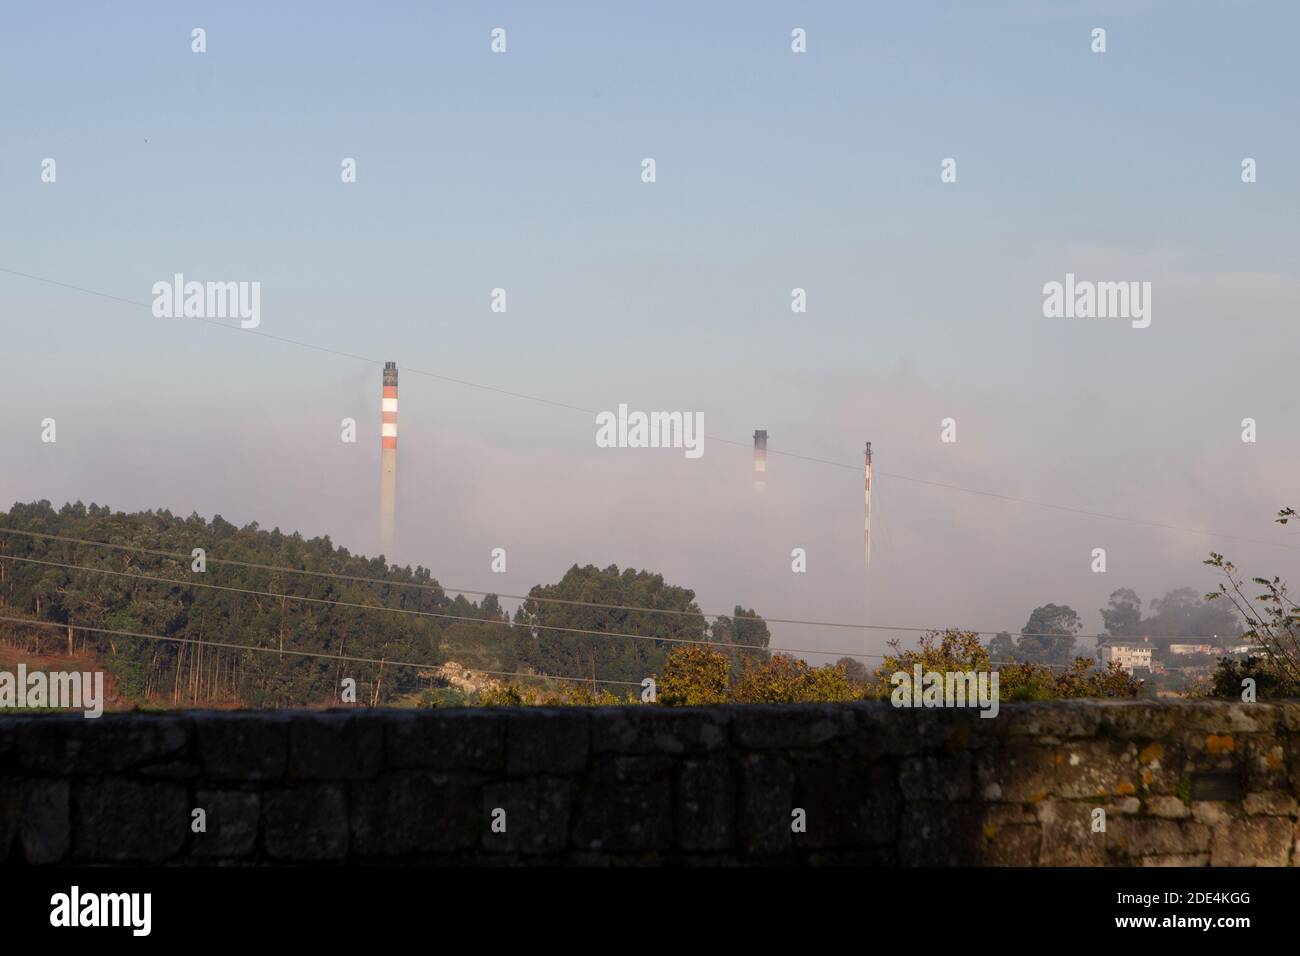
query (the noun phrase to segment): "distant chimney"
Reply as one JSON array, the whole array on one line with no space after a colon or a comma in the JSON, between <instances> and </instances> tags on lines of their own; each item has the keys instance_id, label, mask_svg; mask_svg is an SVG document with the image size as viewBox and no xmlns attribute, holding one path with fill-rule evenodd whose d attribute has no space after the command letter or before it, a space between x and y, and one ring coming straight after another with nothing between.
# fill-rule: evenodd
<instances>
[{"instance_id":1,"label":"distant chimney","mask_svg":"<svg viewBox=\"0 0 1300 956\"><path fill-rule=\"evenodd\" d=\"M397 390L398 370L395 362L388 362L384 365L382 391L380 520L381 546L385 558L391 562L394 558L396 461L398 406Z\"/></svg>"},{"instance_id":2,"label":"distant chimney","mask_svg":"<svg viewBox=\"0 0 1300 956\"><path fill-rule=\"evenodd\" d=\"M872 469L872 455L871 442L866 442L864 455L865 459L864 472L864 551L866 565L869 569L870 559L871 499Z\"/></svg>"},{"instance_id":3,"label":"distant chimney","mask_svg":"<svg viewBox=\"0 0 1300 956\"><path fill-rule=\"evenodd\" d=\"M765 487L765 481L767 454L767 430L755 430L754 435L754 486L756 491L763 491Z\"/></svg>"}]
</instances>

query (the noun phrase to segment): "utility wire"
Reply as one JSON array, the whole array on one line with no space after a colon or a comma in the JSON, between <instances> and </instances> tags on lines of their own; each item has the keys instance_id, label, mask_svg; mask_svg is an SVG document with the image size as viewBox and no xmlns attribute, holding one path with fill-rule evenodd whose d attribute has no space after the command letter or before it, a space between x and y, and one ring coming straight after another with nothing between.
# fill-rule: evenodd
<instances>
[{"instance_id":1,"label":"utility wire","mask_svg":"<svg viewBox=\"0 0 1300 956\"><path fill-rule=\"evenodd\" d=\"M1163 530L1255 544L1287 550L1300 550L1300 546L1273 541L1169 524L1052 503L942 482L877 469L874 475L970 494L1095 518L1128 523ZM450 383L589 414L598 414L598 410L450 376L404 365L402 371ZM295 346L381 366L384 361L254 329L246 329L213 319L195 318L206 325L242 333L249 333ZM150 308L152 303L122 297L0 266L0 272L124 303ZM768 446L769 454L856 471L861 471L861 463L849 463L784 451ZM751 448L751 443L705 434L705 439L744 448Z\"/></svg>"},{"instance_id":2,"label":"utility wire","mask_svg":"<svg viewBox=\"0 0 1300 956\"><path fill-rule=\"evenodd\" d=\"M274 592L269 592L113 570L7 555L0 559L58 568L176 585L182 587L197 587L227 592L366 610L377 610L416 616L465 622L571 633L609 638L622 638L711 647L721 650L762 650L795 654L823 654L840 658L888 660L891 655L869 654L854 652L721 643L712 641L590 630L551 625L513 623L508 620L476 618L377 605L370 605ZM1015 666L1033 662L1009 660L989 660L992 665ZM1069 669L1072 665L1034 662L1033 666L1051 669ZM1077 635L1046 634L1041 636L1060 637ZM494 674L503 672L474 671L478 673Z\"/></svg>"},{"instance_id":3,"label":"utility wire","mask_svg":"<svg viewBox=\"0 0 1300 956\"><path fill-rule=\"evenodd\" d=\"M47 622L0 616L0 622L105 634L183 644L292 656L324 659L357 663L387 665L428 669L437 669L441 665L429 663L368 658L308 651L284 650L251 646L236 643L158 635L56 622ZM486 675L573 681L584 683L593 683L593 679L589 677L565 677L554 675L482 670L464 668L468 671ZM594 683L615 684L641 687L640 682L595 679Z\"/></svg>"},{"instance_id":4,"label":"utility wire","mask_svg":"<svg viewBox=\"0 0 1300 956\"><path fill-rule=\"evenodd\" d=\"M210 327L251 334L303 348L364 362L382 367L385 361L354 353L319 345L255 329L247 329L217 320L203 317L193 317L194 321L199 321ZM404 365L400 370L450 383L493 392L508 396L596 415L597 410L462 379ZM152 303L140 300L134 300L7 268L0 267L1 272L124 303L151 309Z\"/></svg>"},{"instance_id":5,"label":"utility wire","mask_svg":"<svg viewBox=\"0 0 1300 956\"><path fill-rule=\"evenodd\" d=\"M437 669L443 665L430 663L368 658L324 653L259 647L235 643L149 634L66 623L37 621L23 618L0 616L0 621L20 625L89 632L183 644L311 658L317 658L349 662ZM539 673L509 672L463 667L466 671L483 675L571 681L582 683L615 684L640 687L640 682L580 677L569 677ZM1001 666L1023 666L1031 662L990 660L989 664ZM1071 665L1033 663L1029 666L1048 669L1067 668ZM885 660L885 655L855 655L861 657Z\"/></svg>"},{"instance_id":6,"label":"utility wire","mask_svg":"<svg viewBox=\"0 0 1300 956\"><path fill-rule=\"evenodd\" d=\"M356 603L277 592L271 592L162 577L145 574L84 566L9 555L3 555L0 559L71 570L171 584L181 587L195 587L242 594L357 609L383 611L407 615L472 623L555 631L580 635L653 641L665 643L698 645L741 650L764 650L753 645L727 644L704 640L666 637L528 623L519 624L506 620L455 615L411 609ZM882 655L859 655L846 652L777 647L768 647L767 650L804 654L826 654L838 656L880 657Z\"/></svg>"},{"instance_id":7,"label":"utility wire","mask_svg":"<svg viewBox=\"0 0 1300 956\"><path fill-rule=\"evenodd\" d=\"M267 571L296 574L392 587L400 587L439 592L450 592L583 607L644 613L669 614L716 620L725 617L736 621L757 619L693 611L589 602L577 600L479 591L444 585L433 585L262 564L205 556L207 562ZM983 636L1005 633L1025 637L1056 637L1067 636L1054 632L1027 632L1008 629L992 630L979 630L930 626L868 624L766 617L759 615L762 622L767 623L897 632L932 633L952 629ZM132 545L125 545L24 530L0 527L0 533L127 551L132 551L184 561L190 561L192 555ZM1215 640L1219 635L1158 635L1171 640ZM1105 634L1073 635L1080 640L1117 637ZM482 618L461 618L481 623ZM189 583L172 579L172 583L182 584ZM77 565L58 565L62 567L82 567ZM0 553L0 560L9 556ZM807 653L836 653L817 651Z\"/></svg>"}]
</instances>

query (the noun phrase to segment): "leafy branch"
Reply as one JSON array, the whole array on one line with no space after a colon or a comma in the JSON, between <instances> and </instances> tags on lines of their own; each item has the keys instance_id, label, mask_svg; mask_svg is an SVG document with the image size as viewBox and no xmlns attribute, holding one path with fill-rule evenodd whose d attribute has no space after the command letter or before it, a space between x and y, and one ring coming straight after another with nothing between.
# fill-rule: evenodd
<instances>
[{"instance_id":1,"label":"leafy branch","mask_svg":"<svg viewBox=\"0 0 1300 956\"><path fill-rule=\"evenodd\" d=\"M1269 578L1257 577L1246 579L1232 562L1219 553L1211 552L1210 558L1203 563L1220 571L1225 579L1214 592L1205 595L1206 601L1227 598L1242 616L1248 627L1243 636L1264 648L1269 662L1293 693L1300 690L1300 608L1290 595L1286 584L1278 577ZM1285 525L1291 520L1300 520L1300 515L1293 508L1285 508L1278 512L1277 523ZM1252 598L1247 592L1249 584L1257 585L1263 591Z\"/></svg>"}]
</instances>

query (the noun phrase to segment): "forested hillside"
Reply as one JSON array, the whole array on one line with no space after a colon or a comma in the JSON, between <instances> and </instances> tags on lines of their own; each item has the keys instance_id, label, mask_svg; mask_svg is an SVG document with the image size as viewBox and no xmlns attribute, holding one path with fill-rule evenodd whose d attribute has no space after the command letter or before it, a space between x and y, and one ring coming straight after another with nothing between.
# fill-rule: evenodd
<instances>
[{"instance_id":1,"label":"forested hillside","mask_svg":"<svg viewBox=\"0 0 1300 956\"><path fill-rule=\"evenodd\" d=\"M237 705L261 707L324 705L338 701L343 678L356 679L359 703L394 703L436 683L435 666L448 661L495 674L544 674L636 683L660 670L674 639L718 642L732 655L766 656L767 627L754 611L737 607L735 616L707 622L690 592L646 571L573 566L558 584L534 587L511 621L494 594L476 602L446 594L428 569L391 566L335 546L329 538L262 530L256 523L240 528L222 519L181 518L164 511L128 514L81 502L54 509L45 500L0 512L0 617L100 628L137 635L95 633L0 622L0 638L36 654L64 646L95 654L113 674L122 695L139 702ZM358 663L313 655L364 659ZM203 549L201 570L194 549Z\"/></svg>"}]
</instances>

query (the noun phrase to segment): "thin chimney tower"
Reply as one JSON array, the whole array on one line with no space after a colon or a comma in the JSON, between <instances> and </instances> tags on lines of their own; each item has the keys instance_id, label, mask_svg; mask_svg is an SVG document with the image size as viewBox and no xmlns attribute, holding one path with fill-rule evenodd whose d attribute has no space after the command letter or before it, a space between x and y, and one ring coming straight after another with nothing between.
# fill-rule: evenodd
<instances>
[{"instance_id":1,"label":"thin chimney tower","mask_svg":"<svg viewBox=\"0 0 1300 956\"><path fill-rule=\"evenodd\" d=\"M872 454L871 443L867 442L865 448L864 491L864 547L866 565L869 569L870 561L871 498L872 468Z\"/></svg>"},{"instance_id":2,"label":"thin chimney tower","mask_svg":"<svg viewBox=\"0 0 1300 956\"><path fill-rule=\"evenodd\" d=\"M754 489L759 492L764 491L765 485L766 464L767 458L767 430L755 430L754 435Z\"/></svg>"},{"instance_id":3,"label":"thin chimney tower","mask_svg":"<svg viewBox=\"0 0 1300 956\"><path fill-rule=\"evenodd\" d=\"M382 404L380 517L382 551L386 559L392 562L394 555L398 399L397 395L398 371L395 362L386 362L383 372Z\"/></svg>"}]
</instances>

